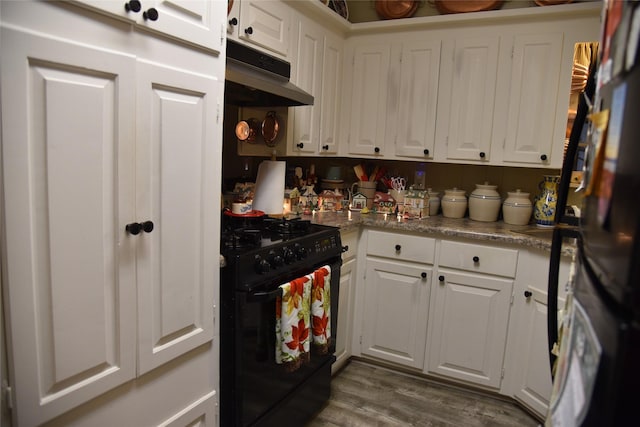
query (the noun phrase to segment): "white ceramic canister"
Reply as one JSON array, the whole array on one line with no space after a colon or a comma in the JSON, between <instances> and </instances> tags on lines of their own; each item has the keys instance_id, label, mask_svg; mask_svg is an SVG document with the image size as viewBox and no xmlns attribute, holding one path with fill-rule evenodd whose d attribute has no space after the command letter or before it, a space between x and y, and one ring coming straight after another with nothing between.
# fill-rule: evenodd
<instances>
[{"instance_id":1,"label":"white ceramic canister","mask_svg":"<svg viewBox=\"0 0 640 427\"><path fill-rule=\"evenodd\" d=\"M484 222L493 222L497 221L502 201L500 195L497 191L497 185L490 185L487 181L483 184L476 184L476 188L469 197L469 216L472 220Z\"/></svg>"},{"instance_id":2,"label":"white ceramic canister","mask_svg":"<svg viewBox=\"0 0 640 427\"><path fill-rule=\"evenodd\" d=\"M448 189L444 191L444 196L442 197L441 204L444 217L451 218L463 218L467 208L467 199L464 190L460 190L454 187L453 189Z\"/></svg>"},{"instance_id":3,"label":"white ceramic canister","mask_svg":"<svg viewBox=\"0 0 640 427\"><path fill-rule=\"evenodd\" d=\"M429 199L429 215L432 216L436 216L438 213L441 204L439 196L440 192L434 192L431 188L427 188L427 192Z\"/></svg>"},{"instance_id":4,"label":"white ceramic canister","mask_svg":"<svg viewBox=\"0 0 640 427\"><path fill-rule=\"evenodd\" d=\"M532 215L533 207L532 203L529 198L529 193L523 192L519 189L517 189L513 192L507 192L508 196L503 203L502 209L504 222L511 225L525 225L529 223Z\"/></svg>"}]
</instances>

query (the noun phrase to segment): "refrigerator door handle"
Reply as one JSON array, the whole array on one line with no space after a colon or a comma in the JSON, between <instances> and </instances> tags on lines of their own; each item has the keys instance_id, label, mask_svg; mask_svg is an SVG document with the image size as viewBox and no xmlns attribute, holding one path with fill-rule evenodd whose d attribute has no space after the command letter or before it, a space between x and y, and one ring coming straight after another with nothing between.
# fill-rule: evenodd
<instances>
[{"instance_id":1,"label":"refrigerator door handle","mask_svg":"<svg viewBox=\"0 0 640 427\"><path fill-rule=\"evenodd\" d=\"M547 296L547 317L548 339L548 344L550 368L553 376L553 368L556 358L552 351L558 340L558 323L557 319L558 305L559 270L562 250L562 243L564 238L571 238L580 239L581 236L577 227L560 226L556 225L553 231L549 270Z\"/></svg>"}]
</instances>

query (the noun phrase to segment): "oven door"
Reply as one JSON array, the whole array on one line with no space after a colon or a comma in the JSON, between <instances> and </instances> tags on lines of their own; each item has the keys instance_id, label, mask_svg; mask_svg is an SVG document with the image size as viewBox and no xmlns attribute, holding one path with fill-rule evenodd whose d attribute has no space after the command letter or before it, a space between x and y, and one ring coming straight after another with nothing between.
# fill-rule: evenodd
<instances>
[{"instance_id":1,"label":"oven door","mask_svg":"<svg viewBox=\"0 0 640 427\"><path fill-rule=\"evenodd\" d=\"M309 361L293 372L287 372L282 365L277 364L275 359L276 349L276 298L281 295L279 286L282 282L250 292L236 292L237 327L236 354L237 369L236 376L236 425L284 425L294 420L303 420L317 411L327 399L329 394L330 368L334 360L339 291L340 261L329 263L331 267L331 342L329 354L321 355L311 352ZM290 280L314 272L311 270L292 277Z\"/></svg>"}]
</instances>

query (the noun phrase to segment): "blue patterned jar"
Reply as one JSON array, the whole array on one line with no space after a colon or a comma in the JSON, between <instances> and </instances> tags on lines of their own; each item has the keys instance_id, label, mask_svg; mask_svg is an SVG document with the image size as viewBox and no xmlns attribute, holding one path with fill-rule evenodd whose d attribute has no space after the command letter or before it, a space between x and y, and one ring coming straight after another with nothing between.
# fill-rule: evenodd
<instances>
[{"instance_id":1,"label":"blue patterned jar","mask_svg":"<svg viewBox=\"0 0 640 427\"><path fill-rule=\"evenodd\" d=\"M540 182L539 187L541 192L539 196L536 197L534 207L534 217L537 225L542 227L553 226L556 211L556 207L558 196L558 185L560 180L560 176L545 175L543 181Z\"/></svg>"}]
</instances>

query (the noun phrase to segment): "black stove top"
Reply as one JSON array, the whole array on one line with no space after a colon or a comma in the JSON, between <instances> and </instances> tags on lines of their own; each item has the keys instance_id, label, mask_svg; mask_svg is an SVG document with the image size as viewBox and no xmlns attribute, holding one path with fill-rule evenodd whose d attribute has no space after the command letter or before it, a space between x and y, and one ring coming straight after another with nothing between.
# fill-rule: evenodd
<instances>
[{"instance_id":1,"label":"black stove top","mask_svg":"<svg viewBox=\"0 0 640 427\"><path fill-rule=\"evenodd\" d=\"M223 279L227 282L232 282L237 289L250 290L263 285L268 282L290 280L302 270L315 268L340 256L342 250L338 228L314 224L307 220L297 218L291 219L265 217L261 220L244 223L229 221L223 224L221 240L221 253L225 258L226 266L222 268Z\"/></svg>"}]
</instances>

